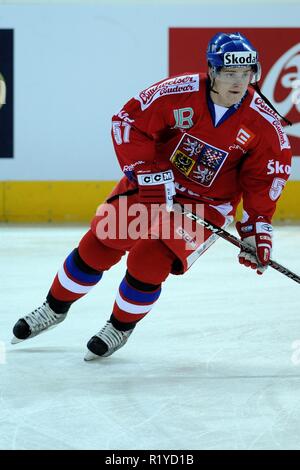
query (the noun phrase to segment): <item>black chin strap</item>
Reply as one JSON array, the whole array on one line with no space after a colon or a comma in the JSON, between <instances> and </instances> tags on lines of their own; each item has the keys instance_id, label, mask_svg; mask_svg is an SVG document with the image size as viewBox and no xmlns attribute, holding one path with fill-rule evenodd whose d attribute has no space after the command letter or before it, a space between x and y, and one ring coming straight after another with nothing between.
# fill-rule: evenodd
<instances>
[{"instance_id":1,"label":"black chin strap","mask_svg":"<svg viewBox=\"0 0 300 470\"><path fill-rule=\"evenodd\" d=\"M257 82L253 83L255 84L251 84L251 85L255 90L264 100L273 111L277 114L290 126L293 124L292 122L280 114L268 99L261 91L261 90Z\"/></svg>"},{"instance_id":2,"label":"black chin strap","mask_svg":"<svg viewBox=\"0 0 300 470\"><path fill-rule=\"evenodd\" d=\"M218 94L220 93L215 90L214 89L215 79L214 77L212 82L211 80L208 74L207 73L207 77L209 82L209 91L210 91L216 94Z\"/></svg>"}]
</instances>

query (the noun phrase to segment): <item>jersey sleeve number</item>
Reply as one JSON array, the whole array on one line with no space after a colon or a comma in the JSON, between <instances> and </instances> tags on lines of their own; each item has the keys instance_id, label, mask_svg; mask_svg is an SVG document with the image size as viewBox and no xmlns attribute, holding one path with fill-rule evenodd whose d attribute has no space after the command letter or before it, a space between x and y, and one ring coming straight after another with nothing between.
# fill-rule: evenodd
<instances>
[{"instance_id":1,"label":"jersey sleeve number","mask_svg":"<svg viewBox=\"0 0 300 470\"><path fill-rule=\"evenodd\" d=\"M121 145L123 143L129 143L130 141L130 131L131 127L129 123L122 121L113 121L112 124L112 128L114 139L117 145Z\"/></svg>"}]
</instances>

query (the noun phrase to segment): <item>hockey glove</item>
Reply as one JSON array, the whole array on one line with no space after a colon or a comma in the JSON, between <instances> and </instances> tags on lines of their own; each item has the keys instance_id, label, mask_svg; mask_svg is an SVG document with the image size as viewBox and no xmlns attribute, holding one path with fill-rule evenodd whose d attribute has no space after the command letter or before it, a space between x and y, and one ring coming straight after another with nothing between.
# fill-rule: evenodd
<instances>
[{"instance_id":1,"label":"hockey glove","mask_svg":"<svg viewBox=\"0 0 300 470\"><path fill-rule=\"evenodd\" d=\"M173 171L170 169L164 171L160 171L152 172L151 170L139 171L137 173L137 177L139 188L139 197L140 203L147 204L166 204L167 211L171 211L173 206L173 197L176 193L175 188Z\"/></svg>"},{"instance_id":2,"label":"hockey glove","mask_svg":"<svg viewBox=\"0 0 300 470\"><path fill-rule=\"evenodd\" d=\"M250 267L257 270L257 274L262 274L266 270L271 256L272 246L272 234L273 230L272 226L263 216L259 216L253 221L248 220L246 223L237 222L236 227L242 240L246 242L249 246L255 250L256 256L246 253L242 248L239 255L239 262L247 267Z\"/></svg>"}]
</instances>

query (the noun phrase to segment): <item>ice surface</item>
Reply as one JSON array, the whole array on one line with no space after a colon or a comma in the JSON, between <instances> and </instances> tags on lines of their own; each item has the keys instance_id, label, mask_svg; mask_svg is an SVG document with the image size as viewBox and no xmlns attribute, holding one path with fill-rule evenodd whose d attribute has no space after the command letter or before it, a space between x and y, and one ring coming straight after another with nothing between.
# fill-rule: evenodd
<instances>
[{"instance_id":1,"label":"ice surface","mask_svg":"<svg viewBox=\"0 0 300 470\"><path fill-rule=\"evenodd\" d=\"M171 276L165 284L161 298L153 310L138 326L125 347L109 358L87 363L83 359L87 340L102 327L110 314L116 290L125 272L125 260L108 272L96 288L73 306L66 321L53 330L18 345L10 346L11 330L16 320L41 304L61 263L85 232L84 228L1 226L0 233L0 449L281 449L300 449L300 314L299 285L270 268L261 278L236 262L237 249L221 239L204 254L185 276ZM296 272L300 273L300 227L277 227L273 258Z\"/></svg>"}]
</instances>

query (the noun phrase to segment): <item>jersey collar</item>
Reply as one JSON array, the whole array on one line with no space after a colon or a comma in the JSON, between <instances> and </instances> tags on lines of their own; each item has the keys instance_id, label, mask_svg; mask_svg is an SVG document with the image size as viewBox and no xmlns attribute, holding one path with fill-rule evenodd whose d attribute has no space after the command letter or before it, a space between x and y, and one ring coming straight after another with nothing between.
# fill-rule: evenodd
<instances>
[{"instance_id":1,"label":"jersey collar","mask_svg":"<svg viewBox=\"0 0 300 470\"><path fill-rule=\"evenodd\" d=\"M210 96L210 88L209 84L210 82L208 79L206 82L206 93L208 108L211 116L212 122L214 127L218 127L226 120L236 112L242 104L244 100L248 94L248 90L246 92L239 102L235 104L228 108L228 109L222 117L218 122L216 126L215 123L215 109L214 104Z\"/></svg>"}]
</instances>

